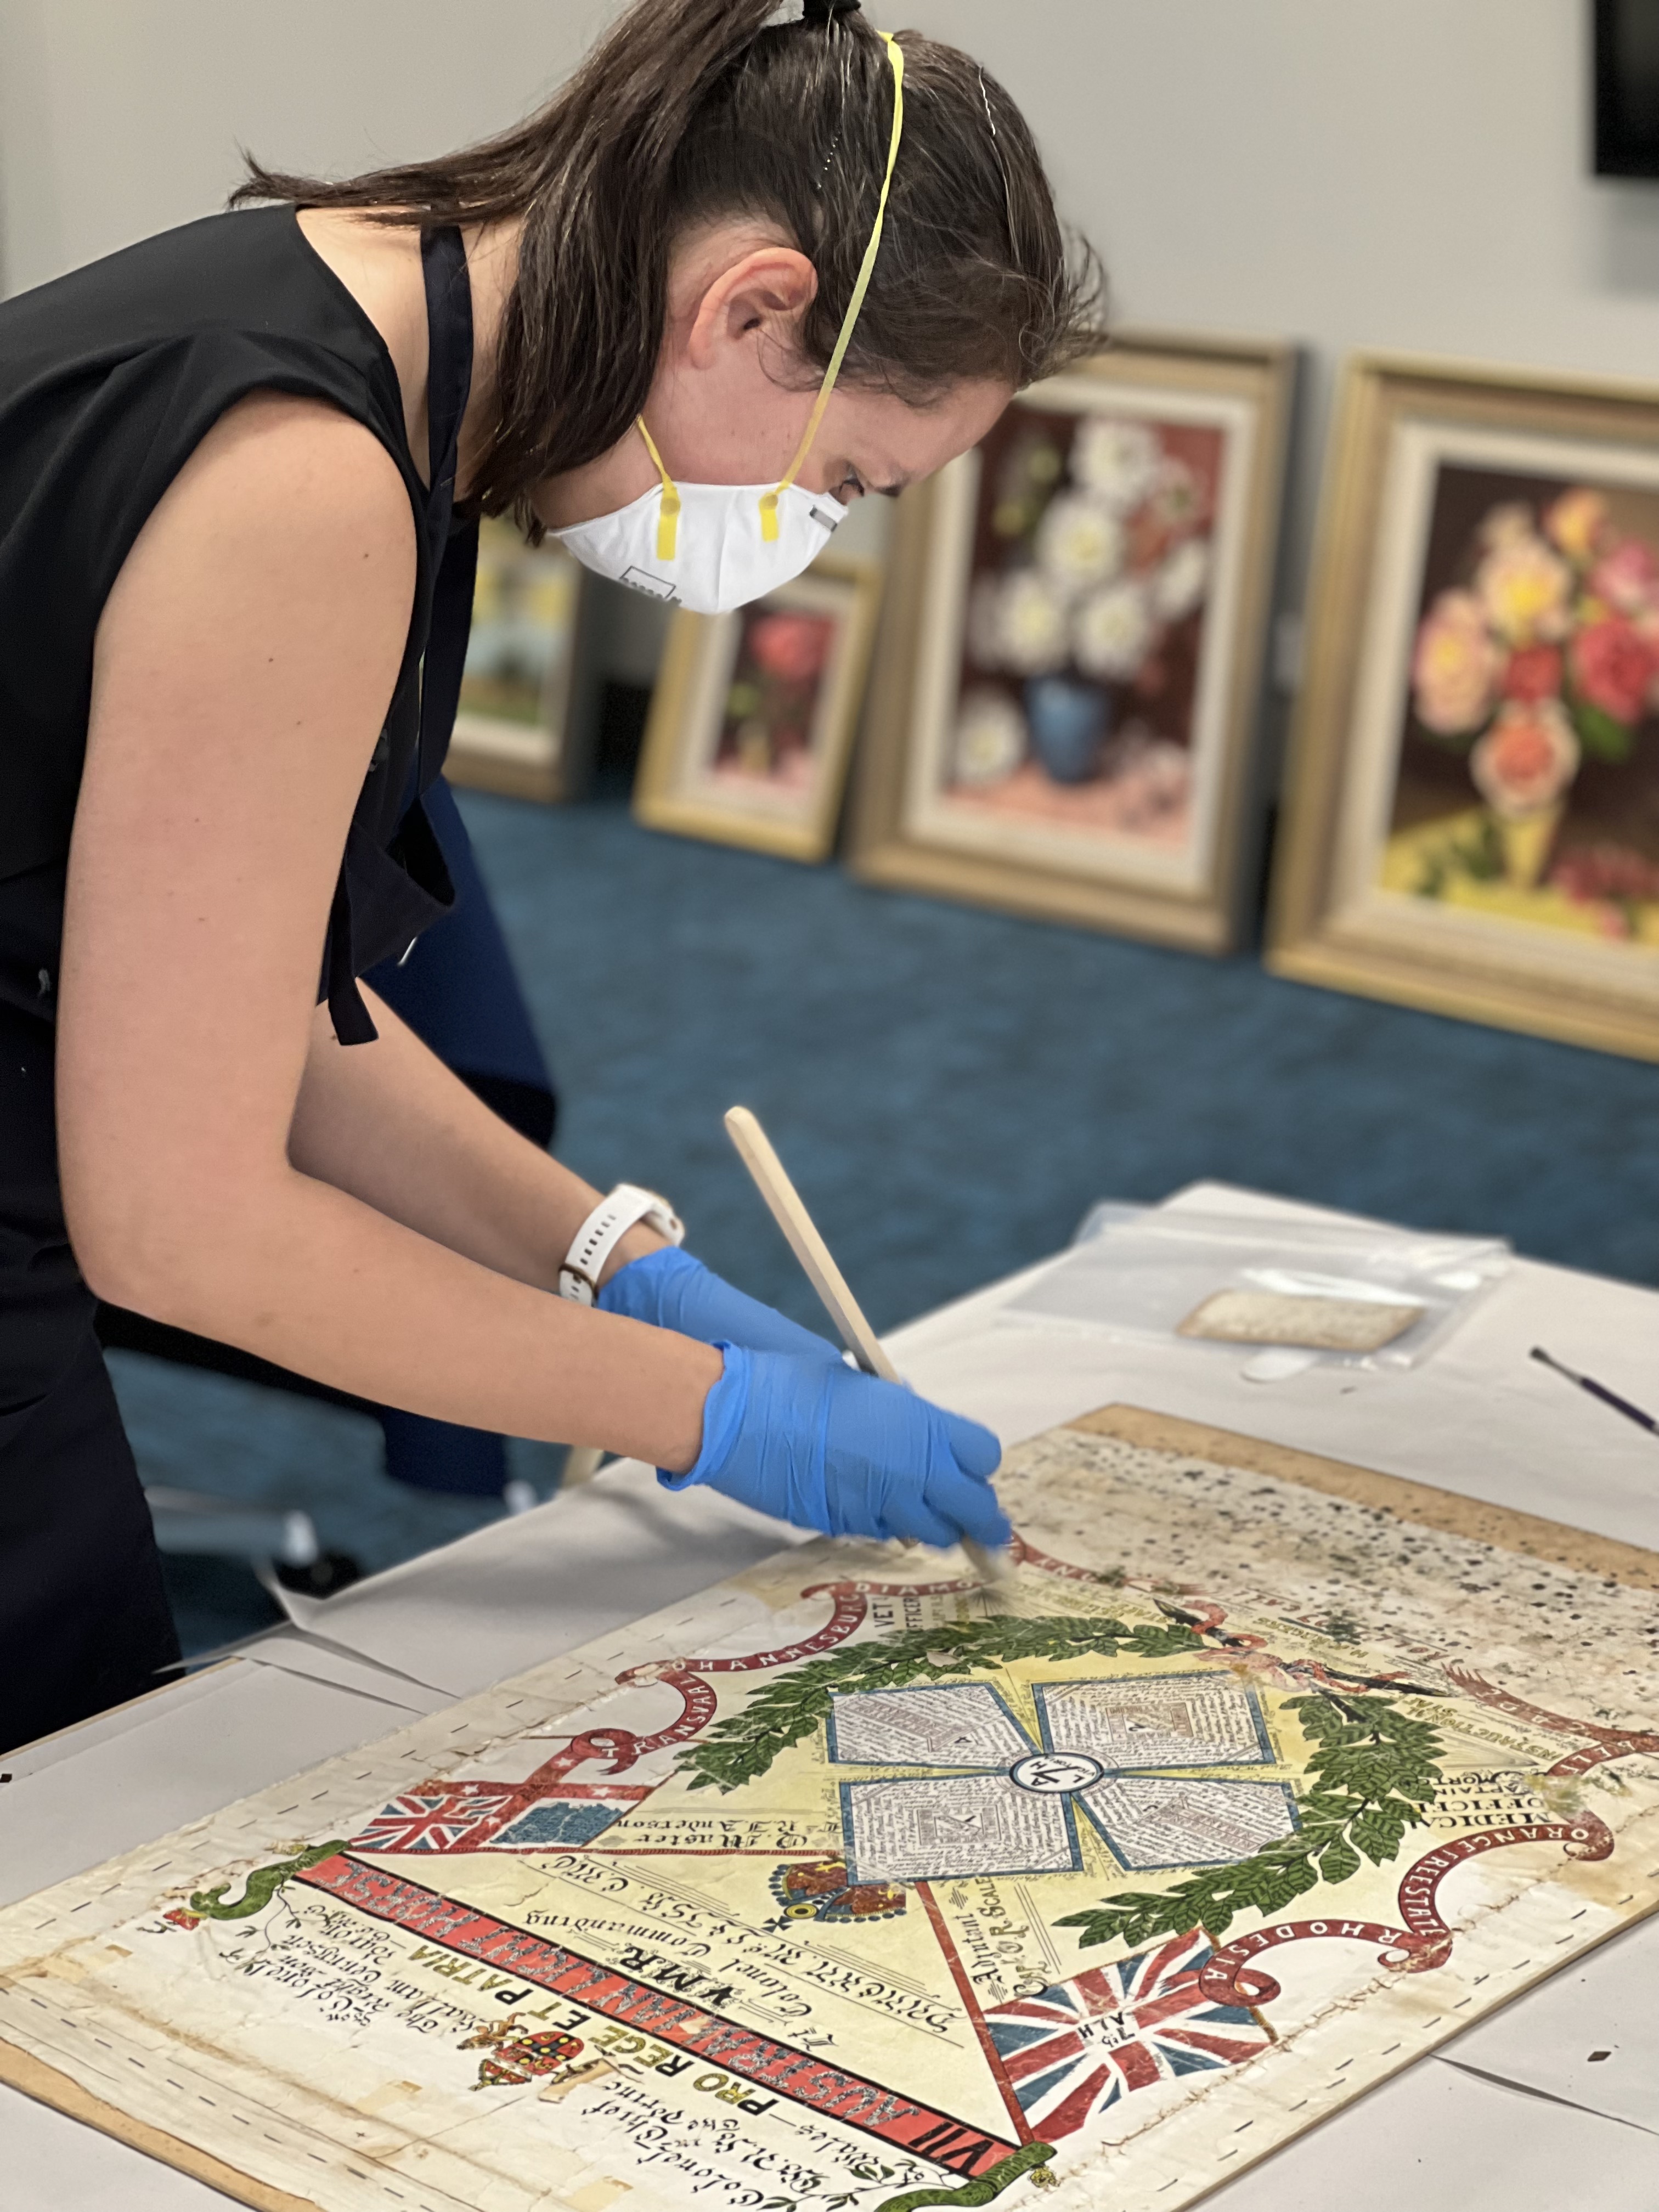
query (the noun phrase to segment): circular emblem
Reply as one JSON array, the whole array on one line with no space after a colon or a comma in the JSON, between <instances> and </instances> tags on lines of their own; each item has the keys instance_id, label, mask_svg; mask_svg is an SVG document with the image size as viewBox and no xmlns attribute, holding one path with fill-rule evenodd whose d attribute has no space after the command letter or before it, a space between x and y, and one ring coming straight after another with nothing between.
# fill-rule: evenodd
<instances>
[{"instance_id":1,"label":"circular emblem","mask_svg":"<svg viewBox=\"0 0 1659 2212\"><path fill-rule=\"evenodd\" d=\"M1010 1778L1019 1787L1042 1794L1066 1793L1083 1790L1099 1781L1106 1771L1100 1762L1087 1754L1072 1752L1042 1752L1024 1757L1009 1770Z\"/></svg>"}]
</instances>

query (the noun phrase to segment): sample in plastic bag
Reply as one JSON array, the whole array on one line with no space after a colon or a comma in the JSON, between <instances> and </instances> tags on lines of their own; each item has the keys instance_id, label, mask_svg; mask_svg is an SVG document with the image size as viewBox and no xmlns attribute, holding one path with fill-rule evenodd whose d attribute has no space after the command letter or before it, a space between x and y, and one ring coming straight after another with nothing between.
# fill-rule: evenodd
<instances>
[{"instance_id":1,"label":"sample in plastic bag","mask_svg":"<svg viewBox=\"0 0 1659 2212\"><path fill-rule=\"evenodd\" d=\"M1346 1222L1330 1224L1107 1204L1092 1209L1067 1255L1003 1309L1011 1319L1039 1317L1094 1328L1129 1341L1212 1343L1221 1348L1302 1346L1318 1358L1369 1367L1411 1367L1429 1355L1508 1268L1510 1249L1506 1240L1463 1238Z\"/></svg>"}]
</instances>

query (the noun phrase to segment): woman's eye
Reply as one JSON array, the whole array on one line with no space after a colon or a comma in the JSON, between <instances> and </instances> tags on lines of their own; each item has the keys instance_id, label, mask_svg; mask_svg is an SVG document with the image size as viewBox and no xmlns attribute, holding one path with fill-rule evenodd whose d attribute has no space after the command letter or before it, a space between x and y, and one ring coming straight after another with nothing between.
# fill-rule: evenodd
<instances>
[{"instance_id":1,"label":"woman's eye","mask_svg":"<svg viewBox=\"0 0 1659 2212\"><path fill-rule=\"evenodd\" d=\"M855 471L848 469L842 481L836 488L836 495L844 501L849 498L860 498L865 495L866 487Z\"/></svg>"}]
</instances>

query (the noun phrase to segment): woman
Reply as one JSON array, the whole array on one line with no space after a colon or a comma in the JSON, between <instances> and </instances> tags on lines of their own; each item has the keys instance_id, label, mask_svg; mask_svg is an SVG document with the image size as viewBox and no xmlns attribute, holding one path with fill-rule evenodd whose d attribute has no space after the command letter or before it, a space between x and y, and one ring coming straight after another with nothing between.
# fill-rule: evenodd
<instances>
[{"instance_id":1,"label":"woman","mask_svg":"<svg viewBox=\"0 0 1659 2212\"><path fill-rule=\"evenodd\" d=\"M1031 139L1006 93L954 50L874 33L850 0L638 0L542 114L482 148L337 186L256 170L243 196L276 203L159 237L0 307L0 1640L7 1740L19 1741L144 1688L178 1656L141 1497L90 1324L96 1296L411 1413L513 1434L605 1445L814 1529L996 1544L1006 1533L990 1483L1000 1449L988 1431L842 1365L824 1342L726 1285L678 1249L678 1222L650 1193L599 1194L514 1133L450 1074L358 978L447 911L452 891L421 798L440 768L459 683L477 514L511 512L595 568L696 608L735 605L804 568L854 497L896 491L975 443L1019 386L1094 340Z\"/></svg>"}]
</instances>

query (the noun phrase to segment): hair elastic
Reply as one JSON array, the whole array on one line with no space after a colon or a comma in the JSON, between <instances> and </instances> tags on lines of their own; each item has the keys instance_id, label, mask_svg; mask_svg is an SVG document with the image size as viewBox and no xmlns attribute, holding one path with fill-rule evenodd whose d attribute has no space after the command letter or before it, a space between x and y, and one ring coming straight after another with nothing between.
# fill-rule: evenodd
<instances>
[{"instance_id":1,"label":"hair elastic","mask_svg":"<svg viewBox=\"0 0 1659 2212\"><path fill-rule=\"evenodd\" d=\"M827 25L841 15L860 12L860 0L781 0L765 20L762 29L786 27L797 24Z\"/></svg>"}]
</instances>

